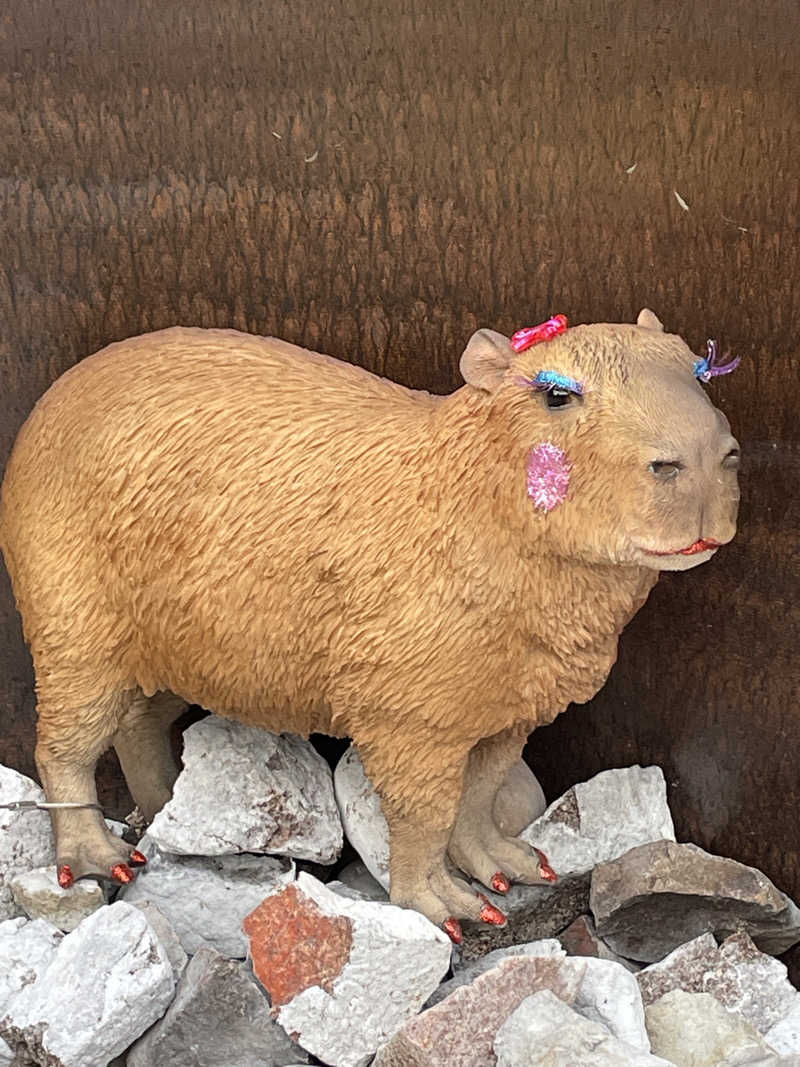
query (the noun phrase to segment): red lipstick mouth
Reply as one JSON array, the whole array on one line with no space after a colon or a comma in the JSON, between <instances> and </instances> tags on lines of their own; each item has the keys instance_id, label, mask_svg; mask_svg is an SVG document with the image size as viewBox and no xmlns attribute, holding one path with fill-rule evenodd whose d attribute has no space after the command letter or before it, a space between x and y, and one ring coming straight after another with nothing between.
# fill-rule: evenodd
<instances>
[{"instance_id":1,"label":"red lipstick mouth","mask_svg":"<svg viewBox=\"0 0 800 1067\"><path fill-rule=\"evenodd\" d=\"M700 539L691 545L682 549L671 551L650 551L649 554L660 556L665 556L681 554L688 556L716 549L723 545L714 539Z\"/></svg>"}]
</instances>

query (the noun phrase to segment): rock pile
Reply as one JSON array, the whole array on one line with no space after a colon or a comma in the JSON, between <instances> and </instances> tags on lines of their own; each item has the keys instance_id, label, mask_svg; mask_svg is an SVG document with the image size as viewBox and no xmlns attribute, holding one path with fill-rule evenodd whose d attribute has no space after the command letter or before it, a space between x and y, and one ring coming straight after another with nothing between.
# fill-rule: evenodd
<instances>
[{"instance_id":1,"label":"rock pile","mask_svg":"<svg viewBox=\"0 0 800 1067\"><path fill-rule=\"evenodd\" d=\"M687 1067L748 1064L800 1066L800 997L776 955L800 940L800 909L757 870L676 841L662 773L655 767L609 770L573 788L546 809L536 780L521 764L509 777L494 814L504 826L544 852L561 877L556 886L514 886L507 895L487 894L509 917L504 928L464 923L464 942L458 947L420 914L388 904L388 836L379 801L352 746L333 774L308 742L210 718L187 730L185 761L174 795L137 845L149 860L134 882L111 895L88 881L63 891L56 883L49 821L41 811L0 809L0 1058L0 1065L64 1067L286 1067L312 1062L337 1067L481 1067L660 1065ZM0 805L42 797L38 785L0 766ZM361 859L341 865L342 829Z\"/></svg>"}]
</instances>

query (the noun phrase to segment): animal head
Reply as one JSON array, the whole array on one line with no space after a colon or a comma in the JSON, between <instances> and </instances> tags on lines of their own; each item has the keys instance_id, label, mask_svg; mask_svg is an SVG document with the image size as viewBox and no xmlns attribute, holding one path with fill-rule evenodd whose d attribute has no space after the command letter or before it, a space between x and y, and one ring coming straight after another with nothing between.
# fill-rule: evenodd
<instances>
[{"instance_id":1,"label":"animal head","mask_svg":"<svg viewBox=\"0 0 800 1067\"><path fill-rule=\"evenodd\" d=\"M505 453L499 460L504 477L513 479L513 501L525 530L546 535L550 550L592 562L642 566L658 570L684 570L705 562L734 536L739 497L738 483L739 447L724 416L711 402L699 381L710 360L699 361L680 337L666 333L656 316L645 308L635 324L583 324L558 333L563 324L550 331L550 339L517 353L506 336L484 328L472 336L461 359L461 373L474 392L473 402L486 410L497 431L493 436Z\"/></svg>"}]
</instances>

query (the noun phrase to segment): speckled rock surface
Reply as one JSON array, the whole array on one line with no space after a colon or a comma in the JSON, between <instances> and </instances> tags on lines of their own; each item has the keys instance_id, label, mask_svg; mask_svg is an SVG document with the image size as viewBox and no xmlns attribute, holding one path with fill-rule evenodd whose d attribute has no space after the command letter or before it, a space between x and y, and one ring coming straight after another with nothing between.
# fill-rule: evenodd
<instances>
[{"instance_id":1,"label":"speckled rock surface","mask_svg":"<svg viewBox=\"0 0 800 1067\"><path fill-rule=\"evenodd\" d=\"M720 939L744 929L762 950L778 955L800 940L800 909L759 871L736 862L710 854L693 845L662 841L640 846L613 861L599 865L592 874L590 905L598 933L618 954L642 962L656 962L680 945L706 932L713 932Z\"/></svg>"},{"instance_id":2,"label":"speckled rock surface","mask_svg":"<svg viewBox=\"0 0 800 1067\"><path fill-rule=\"evenodd\" d=\"M303 871L295 884L265 900L245 921L255 974L270 995L276 1020L305 1049L337 1067L362 1067L395 1031L416 1014L448 970L452 946L447 936L419 913L391 905L349 900L334 893Z\"/></svg>"},{"instance_id":3,"label":"speckled rock surface","mask_svg":"<svg viewBox=\"0 0 800 1067\"><path fill-rule=\"evenodd\" d=\"M11 811L0 808L0 921L23 914L22 909L14 901L10 883L18 875L36 868L49 866L55 862L55 856L49 815L45 811L31 810L21 810ZM0 805L21 800L44 801L45 797L40 787L31 779L7 767L0 765Z\"/></svg>"},{"instance_id":4,"label":"speckled rock surface","mask_svg":"<svg viewBox=\"0 0 800 1067\"><path fill-rule=\"evenodd\" d=\"M637 977L645 1004L652 1003L675 988L694 993L709 993L727 1009L736 1012L763 1034L791 1012L800 1000L800 995L789 982L785 964L759 951L747 934L741 933L729 937L719 947L713 935L706 934L678 948L663 960L641 971Z\"/></svg>"},{"instance_id":5,"label":"speckled rock surface","mask_svg":"<svg viewBox=\"0 0 800 1067\"><path fill-rule=\"evenodd\" d=\"M184 857L164 854L145 836L138 846L148 858L148 866L141 868L134 882L120 890L120 898L132 904L147 901L153 903L169 921L185 951L191 955L202 947L212 948L230 958L245 958L247 951L247 939L242 929L242 921L262 900L294 879L294 867L290 861L278 858L246 855L211 857Z\"/></svg>"},{"instance_id":6,"label":"speckled rock surface","mask_svg":"<svg viewBox=\"0 0 800 1067\"><path fill-rule=\"evenodd\" d=\"M45 919L64 932L72 931L87 916L106 903L105 892L97 882L89 879L78 881L70 889L62 889L58 884L55 866L38 868L18 874L11 881L11 889L16 904L30 919Z\"/></svg>"},{"instance_id":7,"label":"speckled rock surface","mask_svg":"<svg viewBox=\"0 0 800 1067\"><path fill-rule=\"evenodd\" d=\"M767 1067L780 1065L780 1059L753 1027L739 1016L728 1011L710 994L673 990L646 1007L646 1021L653 1051L679 1067L727 1067L749 1064Z\"/></svg>"},{"instance_id":8,"label":"speckled rock surface","mask_svg":"<svg viewBox=\"0 0 800 1067\"><path fill-rule=\"evenodd\" d=\"M525 998L546 988L567 1004L574 1001L583 976L582 961L574 960L574 967L564 968L560 957L512 957L504 960L466 986L461 987L441 1002L408 1022L378 1054L374 1067L478 1067L491 1067L497 1061L492 1048L496 1033Z\"/></svg>"},{"instance_id":9,"label":"speckled rock surface","mask_svg":"<svg viewBox=\"0 0 800 1067\"><path fill-rule=\"evenodd\" d=\"M54 1067L85 1067L106 1064L121 1053L166 1010L174 992L174 977L170 962L143 914L126 903L116 903L94 912L73 932L65 936L46 965L31 984L27 985L12 1001L0 1025L0 1032L24 1064L29 1056L33 1062Z\"/></svg>"},{"instance_id":10,"label":"speckled rock surface","mask_svg":"<svg viewBox=\"0 0 800 1067\"><path fill-rule=\"evenodd\" d=\"M544 813L519 835L523 840L544 851L559 878L586 873L599 863L613 859L642 844L663 839L675 841L674 829L666 798L666 784L660 767L632 767L603 771L586 782L578 784L548 807Z\"/></svg>"},{"instance_id":11,"label":"speckled rock surface","mask_svg":"<svg viewBox=\"0 0 800 1067\"><path fill-rule=\"evenodd\" d=\"M239 1067L279 1067L307 1060L302 1051L270 1016L269 1002L240 963L227 959L210 949L199 949L186 970L167 1013L133 1047L127 1056L127 1067L220 1067L224 1064Z\"/></svg>"},{"instance_id":12,"label":"speckled rock surface","mask_svg":"<svg viewBox=\"0 0 800 1067\"><path fill-rule=\"evenodd\" d=\"M526 998L501 1026L494 1040L497 1067L622 1067L670 1067L667 1062L619 1040L600 1024L582 1017L552 993L546 990Z\"/></svg>"},{"instance_id":13,"label":"speckled rock surface","mask_svg":"<svg viewBox=\"0 0 800 1067\"><path fill-rule=\"evenodd\" d=\"M586 912L589 906L589 875L560 880L553 886L529 886L514 884L506 896L491 892L481 885L474 883L475 890L482 893L507 916L508 922L503 928L467 921L463 923L464 939L461 948L461 959L466 963L496 949L553 937L561 932L578 916Z\"/></svg>"},{"instance_id":14,"label":"speckled rock surface","mask_svg":"<svg viewBox=\"0 0 800 1067\"><path fill-rule=\"evenodd\" d=\"M329 766L308 741L291 734L278 734L211 715L188 728L184 734L183 769L176 782L172 798L152 821L147 835L164 851L184 855L214 856L248 852L280 855L327 864L334 862L342 849L342 830Z\"/></svg>"}]
</instances>

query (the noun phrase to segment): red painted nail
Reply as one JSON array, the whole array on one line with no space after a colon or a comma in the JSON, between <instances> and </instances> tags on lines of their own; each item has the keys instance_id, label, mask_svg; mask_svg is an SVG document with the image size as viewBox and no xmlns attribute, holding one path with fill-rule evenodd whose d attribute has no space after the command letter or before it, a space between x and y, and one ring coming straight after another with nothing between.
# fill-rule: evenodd
<instances>
[{"instance_id":1,"label":"red painted nail","mask_svg":"<svg viewBox=\"0 0 800 1067\"><path fill-rule=\"evenodd\" d=\"M57 877L59 886L63 889L69 889L74 883L74 875L69 865L64 864L58 868Z\"/></svg>"},{"instance_id":2,"label":"red painted nail","mask_svg":"<svg viewBox=\"0 0 800 1067\"><path fill-rule=\"evenodd\" d=\"M504 894L510 890L510 882L506 875L503 872L499 871L493 875L491 882L492 889L496 892Z\"/></svg>"},{"instance_id":3,"label":"red painted nail","mask_svg":"<svg viewBox=\"0 0 800 1067\"><path fill-rule=\"evenodd\" d=\"M482 908L480 914L480 918L483 922L494 925L501 926L505 925L507 920L506 917L500 910L490 903L486 903Z\"/></svg>"},{"instance_id":4,"label":"red painted nail","mask_svg":"<svg viewBox=\"0 0 800 1067\"><path fill-rule=\"evenodd\" d=\"M120 863L111 868L111 877L115 880L125 884L132 882L136 876L127 863Z\"/></svg>"},{"instance_id":5,"label":"red painted nail","mask_svg":"<svg viewBox=\"0 0 800 1067\"><path fill-rule=\"evenodd\" d=\"M147 864L147 857L138 850L133 850L130 855L130 862L137 866L143 866Z\"/></svg>"},{"instance_id":6,"label":"red painted nail","mask_svg":"<svg viewBox=\"0 0 800 1067\"><path fill-rule=\"evenodd\" d=\"M489 902L487 897L483 894L476 894L483 905L480 915L481 921L494 925L505 925L507 920L505 915L497 908Z\"/></svg>"},{"instance_id":7,"label":"red painted nail","mask_svg":"<svg viewBox=\"0 0 800 1067\"><path fill-rule=\"evenodd\" d=\"M461 925L458 919L451 917L444 921L442 925L444 930L455 944L461 944L463 940L463 934Z\"/></svg>"},{"instance_id":8,"label":"red painted nail","mask_svg":"<svg viewBox=\"0 0 800 1067\"><path fill-rule=\"evenodd\" d=\"M552 869L546 856L541 850L534 848L540 863L539 868L540 877L549 882L556 882L558 879L556 872Z\"/></svg>"}]
</instances>

